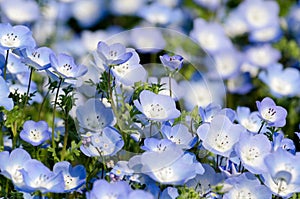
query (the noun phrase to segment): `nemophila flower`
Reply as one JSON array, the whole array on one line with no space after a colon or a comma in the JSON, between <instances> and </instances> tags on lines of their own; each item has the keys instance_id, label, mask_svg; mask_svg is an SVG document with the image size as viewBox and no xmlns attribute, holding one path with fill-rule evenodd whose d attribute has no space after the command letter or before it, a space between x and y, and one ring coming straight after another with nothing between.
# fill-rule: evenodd
<instances>
[{"instance_id":1,"label":"nemophila flower","mask_svg":"<svg viewBox=\"0 0 300 199\"><path fill-rule=\"evenodd\" d=\"M165 55L159 57L160 59L160 60L165 67L171 71L178 70L180 70L183 64L183 57L179 55L175 55L171 56L167 54L163 54Z\"/></svg>"},{"instance_id":2,"label":"nemophila flower","mask_svg":"<svg viewBox=\"0 0 300 199\"><path fill-rule=\"evenodd\" d=\"M7 84L3 78L3 77L0 76L0 106L3 106L5 109L10 110L13 108L14 104L12 99L8 97L10 93L10 92L9 88Z\"/></svg>"},{"instance_id":3,"label":"nemophila flower","mask_svg":"<svg viewBox=\"0 0 300 199\"><path fill-rule=\"evenodd\" d=\"M299 36L300 28L299 23L300 21L299 16L300 8L299 4L295 4L291 7L286 20L288 27L288 31L296 40L299 44L300 39Z\"/></svg>"},{"instance_id":4,"label":"nemophila flower","mask_svg":"<svg viewBox=\"0 0 300 199\"><path fill-rule=\"evenodd\" d=\"M259 116L270 126L278 127L282 127L286 125L287 110L280 106L276 106L275 102L270 98L268 96L261 101L262 102L256 101L256 104L259 112Z\"/></svg>"},{"instance_id":5,"label":"nemophila flower","mask_svg":"<svg viewBox=\"0 0 300 199\"><path fill-rule=\"evenodd\" d=\"M263 44L265 45L252 46L248 48L245 52L246 60L255 66L262 68L266 68L273 65L277 63L281 57L281 55L280 51L272 47L271 44Z\"/></svg>"},{"instance_id":6,"label":"nemophila flower","mask_svg":"<svg viewBox=\"0 0 300 199\"><path fill-rule=\"evenodd\" d=\"M31 160L31 157L29 153L23 149L19 148L13 150L9 155L9 151L4 151L0 153L0 174L4 176L9 179L11 179L13 183L16 187L20 187L24 186L24 180L22 175L20 171L23 168L27 161Z\"/></svg>"},{"instance_id":7,"label":"nemophila flower","mask_svg":"<svg viewBox=\"0 0 300 199\"><path fill-rule=\"evenodd\" d=\"M102 131L104 127L110 126L114 124L114 117L113 112L111 108L107 108L99 99L96 99L92 98L88 100L82 105L77 107L76 114L77 119L79 123L79 126L84 129L96 132L98 132Z\"/></svg>"},{"instance_id":8,"label":"nemophila flower","mask_svg":"<svg viewBox=\"0 0 300 199\"><path fill-rule=\"evenodd\" d=\"M54 55L54 53L50 48L46 47L39 47L41 48L33 49L26 48L28 49L26 49L24 57L21 58L21 61L27 65L34 68L36 70L43 70L48 68L51 67L50 60L50 55Z\"/></svg>"},{"instance_id":9,"label":"nemophila flower","mask_svg":"<svg viewBox=\"0 0 300 199\"><path fill-rule=\"evenodd\" d=\"M74 79L83 76L87 71L87 67L83 65L79 65L75 64L74 58L66 54L62 53L61 53L56 56L54 54L50 54L49 58L54 73L60 77L60 78L67 79Z\"/></svg>"},{"instance_id":10,"label":"nemophila flower","mask_svg":"<svg viewBox=\"0 0 300 199\"><path fill-rule=\"evenodd\" d=\"M128 161L118 161L115 166L114 166L110 172L110 174L114 174L112 175L119 177L117 178L121 180L124 179L124 177L128 177L133 175L134 173L134 171L133 170L129 168L128 163Z\"/></svg>"},{"instance_id":11,"label":"nemophila flower","mask_svg":"<svg viewBox=\"0 0 300 199\"><path fill-rule=\"evenodd\" d=\"M294 143L293 140L289 139L290 138L285 138L283 133L281 132L275 132L273 135L273 143L272 141L273 150L275 151L280 148L289 152L295 155L296 151L296 148Z\"/></svg>"},{"instance_id":12,"label":"nemophila flower","mask_svg":"<svg viewBox=\"0 0 300 199\"><path fill-rule=\"evenodd\" d=\"M282 35L282 33L281 28L279 23L275 23L277 24L272 24L264 28L259 29L255 30L252 31L249 35L249 41L252 42L262 43L271 42L277 42L280 38Z\"/></svg>"},{"instance_id":13,"label":"nemophila flower","mask_svg":"<svg viewBox=\"0 0 300 199\"><path fill-rule=\"evenodd\" d=\"M211 1L203 0L194 0L195 3L203 7L213 11L217 9L221 5L221 1L219 0L209 0Z\"/></svg>"},{"instance_id":14,"label":"nemophila flower","mask_svg":"<svg viewBox=\"0 0 300 199\"><path fill-rule=\"evenodd\" d=\"M147 2L144 0L132 0L128 1L128 4L123 4L125 3L121 0L112 0L110 3L110 11L116 15L128 15L133 16L137 14L140 8L144 7L142 6Z\"/></svg>"},{"instance_id":15,"label":"nemophila flower","mask_svg":"<svg viewBox=\"0 0 300 199\"><path fill-rule=\"evenodd\" d=\"M139 55L133 50L131 51L132 55L128 60L123 63L112 66L110 70L113 75L116 79L116 81L127 86L133 86L135 82L144 81L146 80L147 73L143 66L139 64L140 60Z\"/></svg>"},{"instance_id":16,"label":"nemophila flower","mask_svg":"<svg viewBox=\"0 0 300 199\"><path fill-rule=\"evenodd\" d=\"M262 124L262 120L259 116L259 112L258 111L250 112L250 109L247 107L242 107L238 106L237 109L237 119L239 123L240 124L246 128L249 131L253 133L258 133L260 128ZM266 126L263 126L262 130L261 128L261 132L265 132L266 130Z\"/></svg>"},{"instance_id":17,"label":"nemophila flower","mask_svg":"<svg viewBox=\"0 0 300 199\"><path fill-rule=\"evenodd\" d=\"M62 173L56 174L50 171L51 170L38 160L33 159L27 161L22 169L20 169L21 174L22 174L25 185L19 190L30 193L38 190L44 193L52 192L57 193L63 193L65 188L64 178L63 177Z\"/></svg>"},{"instance_id":18,"label":"nemophila flower","mask_svg":"<svg viewBox=\"0 0 300 199\"><path fill-rule=\"evenodd\" d=\"M18 56L14 54L10 53L8 56L7 65L7 72L11 73L9 74L15 74L13 75L17 74L29 72L29 70L27 66L23 63L22 62L19 56Z\"/></svg>"},{"instance_id":19,"label":"nemophila flower","mask_svg":"<svg viewBox=\"0 0 300 199\"><path fill-rule=\"evenodd\" d=\"M131 191L131 189L128 183L124 181L119 181L114 183L110 183L105 180L97 180L93 183L93 187L91 191L86 193L86 195L87 199L94 199L113 198L128 198L128 196Z\"/></svg>"},{"instance_id":20,"label":"nemophila flower","mask_svg":"<svg viewBox=\"0 0 300 199\"><path fill-rule=\"evenodd\" d=\"M229 186L230 190L226 193L224 194L223 198L226 199L230 199L234 198L238 199L255 198L266 199L270 199L272 198L272 194L266 186L260 184L260 181L252 174L247 172L235 177L232 177L225 180L225 186Z\"/></svg>"},{"instance_id":21,"label":"nemophila flower","mask_svg":"<svg viewBox=\"0 0 300 199\"><path fill-rule=\"evenodd\" d=\"M192 134L186 126L182 124L178 124L171 127L170 125L164 124L161 130L163 134L166 138L170 140L179 146L183 149L189 149L193 147L196 143L197 141L197 137L192 135Z\"/></svg>"},{"instance_id":22,"label":"nemophila flower","mask_svg":"<svg viewBox=\"0 0 300 199\"><path fill-rule=\"evenodd\" d=\"M237 10L233 10L228 14L227 18L226 18L223 26L226 33L229 37L234 37L236 36L245 34L248 30L248 27L246 22L244 19L240 17L240 15Z\"/></svg>"},{"instance_id":23,"label":"nemophila flower","mask_svg":"<svg viewBox=\"0 0 300 199\"><path fill-rule=\"evenodd\" d=\"M158 152L162 152L168 150L173 147L173 148L175 147L175 143L168 139L164 139L150 138L146 138L144 141L144 145L140 148L146 151Z\"/></svg>"},{"instance_id":24,"label":"nemophila flower","mask_svg":"<svg viewBox=\"0 0 300 199\"><path fill-rule=\"evenodd\" d=\"M123 45L119 43L116 43L109 45L102 41L100 41L97 46L97 49L95 57L97 66L101 68L106 69L111 66L113 65L117 65L122 64L129 60L132 57L133 53L131 52L127 52L128 49ZM97 63L98 60L98 65Z\"/></svg>"},{"instance_id":25,"label":"nemophila flower","mask_svg":"<svg viewBox=\"0 0 300 199\"><path fill-rule=\"evenodd\" d=\"M160 51L165 48L166 44L166 42L162 33L162 31L154 27L137 27L130 31L130 41L131 43L138 52L147 53L156 53Z\"/></svg>"},{"instance_id":26,"label":"nemophila flower","mask_svg":"<svg viewBox=\"0 0 300 199\"><path fill-rule=\"evenodd\" d=\"M82 135L82 144L80 148L83 153L87 156L91 157L98 156L112 156L116 154L117 152L121 150L124 145L124 140L123 142L122 137L117 130L111 127L106 127L99 133L92 133L88 132L86 135Z\"/></svg>"},{"instance_id":27,"label":"nemophila flower","mask_svg":"<svg viewBox=\"0 0 300 199\"><path fill-rule=\"evenodd\" d=\"M180 116L180 111L176 109L175 101L170 97L168 96L156 94L152 92L147 90L143 90L140 94L139 99L134 101L134 104L138 110L142 112L148 119L156 121L166 121L172 119L174 119Z\"/></svg>"},{"instance_id":28,"label":"nemophila flower","mask_svg":"<svg viewBox=\"0 0 300 199\"><path fill-rule=\"evenodd\" d=\"M226 83L227 89L230 93L231 93L243 95L248 93L253 87L252 83L251 82L252 80L249 72L243 72L245 73L240 73L228 79L227 80L227 85Z\"/></svg>"},{"instance_id":29,"label":"nemophila flower","mask_svg":"<svg viewBox=\"0 0 300 199\"><path fill-rule=\"evenodd\" d=\"M276 64L269 67L268 67L266 71L261 71L259 74L259 79L265 83L269 88L271 93L276 97L280 98L284 96L288 97L292 97L300 94L300 73L298 69L294 68L287 68L283 69L283 66L280 64Z\"/></svg>"},{"instance_id":30,"label":"nemophila flower","mask_svg":"<svg viewBox=\"0 0 300 199\"><path fill-rule=\"evenodd\" d=\"M229 156L233 150L234 145L238 142L240 138L240 134L244 133L246 129L242 126L238 124L234 124L224 115L216 115L212 120L210 124L206 123L202 124L197 130L197 133L202 142L203 147L213 153L227 157L229 157Z\"/></svg>"},{"instance_id":31,"label":"nemophila flower","mask_svg":"<svg viewBox=\"0 0 300 199\"><path fill-rule=\"evenodd\" d=\"M63 161L55 164L53 168L53 172L57 175L60 175L58 174L62 173L64 181L64 191L66 192L70 192L75 191L83 185L85 184L86 178L86 171L84 166L82 165L76 165L74 168L69 162L65 161Z\"/></svg>"},{"instance_id":32,"label":"nemophila flower","mask_svg":"<svg viewBox=\"0 0 300 199\"><path fill-rule=\"evenodd\" d=\"M212 187L215 186L220 183L224 180L224 176L220 173L216 173L216 172L210 165L206 164L202 164L202 165L205 170L205 172L204 173L200 175L196 175L196 177L190 180L185 184L189 187L190 187L194 188L196 192L198 192L201 197L205 197L208 193L212 192Z\"/></svg>"},{"instance_id":33,"label":"nemophila flower","mask_svg":"<svg viewBox=\"0 0 300 199\"><path fill-rule=\"evenodd\" d=\"M160 196L161 198L170 199L175 199L179 196L178 189L174 187L169 187L165 188L162 192Z\"/></svg>"},{"instance_id":34,"label":"nemophila flower","mask_svg":"<svg viewBox=\"0 0 300 199\"><path fill-rule=\"evenodd\" d=\"M11 21L17 24L24 24L32 22L36 20L40 17L40 10L37 2L32 0L11 0L9 1L2 1L0 5L4 15Z\"/></svg>"},{"instance_id":35,"label":"nemophila flower","mask_svg":"<svg viewBox=\"0 0 300 199\"><path fill-rule=\"evenodd\" d=\"M37 146L41 144L50 139L51 135L51 133L49 130L48 124L44 121L40 121L36 122L31 120L29 120L25 122L23 126L23 130L20 133L20 135L21 139L34 146Z\"/></svg>"},{"instance_id":36,"label":"nemophila flower","mask_svg":"<svg viewBox=\"0 0 300 199\"><path fill-rule=\"evenodd\" d=\"M32 36L32 31L31 33L30 29L25 26L21 25L12 26L9 24L0 23L0 48L7 50L10 49L14 49L31 47L35 47L35 41Z\"/></svg>"},{"instance_id":37,"label":"nemophila flower","mask_svg":"<svg viewBox=\"0 0 300 199\"><path fill-rule=\"evenodd\" d=\"M230 40L225 34L224 30L221 25L215 22L207 22L202 19L199 18L194 20L194 25L193 29L190 33L190 36L194 39L199 43L201 47L208 51L209 53L213 53L218 51L222 49L225 49L232 48L232 44Z\"/></svg>"},{"instance_id":38,"label":"nemophila flower","mask_svg":"<svg viewBox=\"0 0 300 199\"><path fill-rule=\"evenodd\" d=\"M199 109L199 114L203 122L210 123L214 117L215 116L219 114L221 114L227 116L230 121L234 121L236 117L236 116L235 112L231 109L230 108L226 108L222 109L222 107L218 104L214 103L210 103L209 105L205 107L206 108L200 106Z\"/></svg>"},{"instance_id":39,"label":"nemophila flower","mask_svg":"<svg viewBox=\"0 0 300 199\"><path fill-rule=\"evenodd\" d=\"M252 135L247 133L246 133L242 135L239 141L235 147L235 150L243 165L246 169L252 173L256 174L260 174L266 171L267 169L264 162L264 158L271 153L272 147L271 143L267 137L265 135L261 134Z\"/></svg>"},{"instance_id":40,"label":"nemophila flower","mask_svg":"<svg viewBox=\"0 0 300 199\"><path fill-rule=\"evenodd\" d=\"M128 198L133 199L142 199L140 198L147 199L154 199L154 196L150 193L146 191L142 190L137 190L139 189L135 190L134 190L129 193Z\"/></svg>"},{"instance_id":41,"label":"nemophila flower","mask_svg":"<svg viewBox=\"0 0 300 199\"><path fill-rule=\"evenodd\" d=\"M300 155L294 155L280 148L274 152L269 155L265 158L265 163L268 171L262 174L264 183L273 193L277 195L285 198L289 198L292 194L300 191Z\"/></svg>"}]
</instances>

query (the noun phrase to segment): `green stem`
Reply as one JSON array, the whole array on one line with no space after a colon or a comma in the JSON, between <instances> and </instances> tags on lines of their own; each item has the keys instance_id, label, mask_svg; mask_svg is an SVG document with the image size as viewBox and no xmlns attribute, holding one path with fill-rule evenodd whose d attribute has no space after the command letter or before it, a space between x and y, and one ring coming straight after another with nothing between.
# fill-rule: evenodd
<instances>
[{"instance_id":1,"label":"green stem","mask_svg":"<svg viewBox=\"0 0 300 199\"><path fill-rule=\"evenodd\" d=\"M25 103L24 101L24 106L26 106L29 98L30 87L31 85L32 76L34 68L32 67L31 66L29 79L28 86L26 96Z\"/></svg>"},{"instance_id":2,"label":"green stem","mask_svg":"<svg viewBox=\"0 0 300 199\"><path fill-rule=\"evenodd\" d=\"M58 85L56 94L55 98L53 111L52 124L52 148L55 149L55 141L54 137L55 129L55 123L56 107L58 98L59 92L60 87L63 81L63 80L61 77Z\"/></svg>"},{"instance_id":3,"label":"green stem","mask_svg":"<svg viewBox=\"0 0 300 199\"><path fill-rule=\"evenodd\" d=\"M12 129L13 137L12 149L15 149L16 148L17 138L17 124L15 121L12 125Z\"/></svg>"},{"instance_id":4,"label":"green stem","mask_svg":"<svg viewBox=\"0 0 300 199\"><path fill-rule=\"evenodd\" d=\"M68 113L66 113L66 118L64 122L65 122L65 131L64 140L62 152L61 157L61 161L64 161L66 151L68 138Z\"/></svg>"},{"instance_id":5,"label":"green stem","mask_svg":"<svg viewBox=\"0 0 300 199\"><path fill-rule=\"evenodd\" d=\"M171 79L171 75L169 75L169 92L171 99L172 97L172 90Z\"/></svg>"},{"instance_id":6,"label":"green stem","mask_svg":"<svg viewBox=\"0 0 300 199\"><path fill-rule=\"evenodd\" d=\"M118 114L117 110L118 111L113 99L113 90L111 84L111 71L109 68L108 75L108 92L109 98L111 105L111 107L115 116L117 120L116 124L120 130L120 128L118 124L119 116L118 118ZM123 138L124 140L124 137Z\"/></svg>"},{"instance_id":7,"label":"green stem","mask_svg":"<svg viewBox=\"0 0 300 199\"><path fill-rule=\"evenodd\" d=\"M47 95L48 96L50 92L49 88L45 96L44 97L44 98L41 105L40 105L38 117L38 119L39 121L41 117L41 113L44 105L47 99Z\"/></svg>"},{"instance_id":8,"label":"green stem","mask_svg":"<svg viewBox=\"0 0 300 199\"><path fill-rule=\"evenodd\" d=\"M1 131L0 140L0 151L3 151L4 149L4 132L2 130L2 125L0 125L0 133Z\"/></svg>"},{"instance_id":9,"label":"green stem","mask_svg":"<svg viewBox=\"0 0 300 199\"><path fill-rule=\"evenodd\" d=\"M4 72L3 76L4 74L4 78L6 81L7 66L8 62L9 50L6 51L6 56L5 60L4 69L3 74Z\"/></svg>"},{"instance_id":10,"label":"green stem","mask_svg":"<svg viewBox=\"0 0 300 199\"><path fill-rule=\"evenodd\" d=\"M265 123L263 120L262 123L258 131L258 135L260 133Z\"/></svg>"}]
</instances>

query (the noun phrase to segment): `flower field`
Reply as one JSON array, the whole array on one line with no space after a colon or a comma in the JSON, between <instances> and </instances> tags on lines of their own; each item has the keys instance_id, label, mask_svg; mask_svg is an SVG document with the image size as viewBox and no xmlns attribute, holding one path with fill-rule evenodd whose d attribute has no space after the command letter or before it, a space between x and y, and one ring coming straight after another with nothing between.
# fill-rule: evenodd
<instances>
[{"instance_id":1,"label":"flower field","mask_svg":"<svg viewBox=\"0 0 300 199\"><path fill-rule=\"evenodd\" d=\"M270 0L65 0L0 0L0 198L6 198L127 199L192 199L196 198L219 199L245 199L300 198L300 4L296 1Z\"/></svg>"}]
</instances>

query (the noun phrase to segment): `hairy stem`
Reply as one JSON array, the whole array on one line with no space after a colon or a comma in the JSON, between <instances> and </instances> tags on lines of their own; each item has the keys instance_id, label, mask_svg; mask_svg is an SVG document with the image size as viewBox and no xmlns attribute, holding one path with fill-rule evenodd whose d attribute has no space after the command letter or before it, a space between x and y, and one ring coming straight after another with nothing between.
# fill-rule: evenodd
<instances>
[{"instance_id":1,"label":"hairy stem","mask_svg":"<svg viewBox=\"0 0 300 199\"><path fill-rule=\"evenodd\" d=\"M4 79L6 80L7 66L8 62L9 50L6 51L6 56L5 61L3 75Z\"/></svg>"}]
</instances>

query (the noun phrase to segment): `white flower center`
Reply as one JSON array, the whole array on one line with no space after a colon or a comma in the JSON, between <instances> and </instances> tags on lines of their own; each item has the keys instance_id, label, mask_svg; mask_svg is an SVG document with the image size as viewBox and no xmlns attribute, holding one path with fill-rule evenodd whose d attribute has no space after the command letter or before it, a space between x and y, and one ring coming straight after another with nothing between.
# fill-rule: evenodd
<instances>
[{"instance_id":1,"label":"white flower center","mask_svg":"<svg viewBox=\"0 0 300 199\"><path fill-rule=\"evenodd\" d=\"M165 108L161 105L157 103L158 104L151 104L147 106L146 105L145 111L145 115L149 118L157 118L157 119L161 118L165 118L166 116L166 112Z\"/></svg>"},{"instance_id":2,"label":"white flower center","mask_svg":"<svg viewBox=\"0 0 300 199\"><path fill-rule=\"evenodd\" d=\"M283 95L287 95L291 93L292 89L292 87L289 82L286 81L280 78L276 78L276 77L271 80L271 85L270 83L271 90L272 90Z\"/></svg>"},{"instance_id":3,"label":"white flower center","mask_svg":"<svg viewBox=\"0 0 300 199\"><path fill-rule=\"evenodd\" d=\"M276 120L276 110L274 108L270 107L265 109L263 109L261 114L263 118L267 120L272 122Z\"/></svg>"},{"instance_id":4,"label":"white flower center","mask_svg":"<svg viewBox=\"0 0 300 199\"><path fill-rule=\"evenodd\" d=\"M172 168L170 167L167 167L160 169L157 171L155 171L153 172L156 177L161 181L159 182L167 182L171 180L172 180L172 179L174 176L174 172Z\"/></svg>"},{"instance_id":5,"label":"white flower center","mask_svg":"<svg viewBox=\"0 0 300 199\"><path fill-rule=\"evenodd\" d=\"M219 150L224 152L225 151L229 150L231 148L232 144L230 141L229 137L226 133L222 132L218 133L213 139L213 145Z\"/></svg>"},{"instance_id":6,"label":"white flower center","mask_svg":"<svg viewBox=\"0 0 300 199\"><path fill-rule=\"evenodd\" d=\"M247 18L249 23L254 26L258 27L262 27L262 26L266 25L269 19L269 18L268 14L267 14L265 9L258 6L254 6L256 7L250 7L246 14L246 18Z\"/></svg>"},{"instance_id":7,"label":"white flower center","mask_svg":"<svg viewBox=\"0 0 300 199\"><path fill-rule=\"evenodd\" d=\"M1 39L1 43L3 46L12 47L16 47L20 45L20 41L18 35L17 35L13 33L8 33L4 35L3 35Z\"/></svg>"},{"instance_id":8,"label":"white flower center","mask_svg":"<svg viewBox=\"0 0 300 199\"><path fill-rule=\"evenodd\" d=\"M129 68L129 64L127 63L123 63L125 64L121 64L116 66L111 70L114 70L118 75L123 76L127 73Z\"/></svg>"},{"instance_id":9,"label":"white flower center","mask_svg":"<svg viewBox=\"0 0 300 199\"><path fill-rule=\"evenodd\" d=\"M245 160L249 161L250 162L255 162L256 159L260 157L260 150L258 148L254 147L250 147L250 148L247 149L249 150L244 151L244 156Z\"/></svg>"},{"instance_id":10,"label":"white flower center","mask_svg":"<svg viewBox=\"0 0 300 199\"><path fill-rule=\"evenodd\" d=\"M238 199L252 199L256 198L249 190L245 189L242 189L238 191L235 198Z\"/></svg>"},{"instance_id":11,"label":"white flower center","mask_svg":"<svg viewBox=\"0 0 300 199\"><path fill-rule=\"evenodd\" d=\"M73 67L69 64L67 63L63 65L57 69L58 71L64 75L69 76L70 76L74 73L72 71Z\"/></svg>"},{"instance_id":12,"label":"white flower center","mask_svg":"<svg viewBox=\"0 0 300 199\"><path fill-rule=\"evenodd\" d=\"M200 34L198 38L198 40L202 47L207 49L212 50L217 49L218 45L217 40L218 42L218 38L216 38L214 34L207 32L203 32L205 33Z\"/></svg>"},{"instance_id":13,"label":"white flower center","mask_svg":"<svg viewBox=\"0 0 300 199\"><path fill-rule=\"evenodd\" d=\"M29 135L29 139L35 142L37 142L41 141L43 137L41 132L37 129L34 129L30 131Z\"/></svg>"},{"instance_id":14,"label":"white flower center","mask_svg":"<svg viewBox=\"0 0 300 199\"><path fill-rule=\"evenodd\" d=\"M94 115L94 117L90 117L86 118L86 126L90 128L91 129L100 129L98 128L102 129L104 126L105 125L104 118L100 117L100 115Z\"/></svg>"},{"instance_id":15,"label":"white flower center","mask_svg":"<svg viewBox=\"0 0 300 199\"><path fill-rule=\"evenodd\" d=\"M65 186L65 190L69 190L75 188L77 185L77 178L72 177L69 175L65 175L63 176L64 178Z\"/></svg>"}]
</instances>

